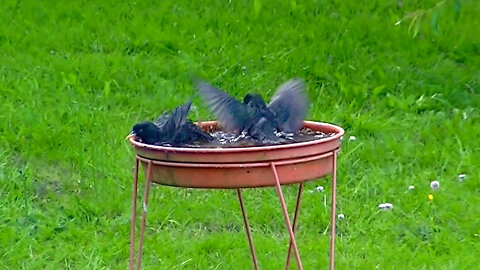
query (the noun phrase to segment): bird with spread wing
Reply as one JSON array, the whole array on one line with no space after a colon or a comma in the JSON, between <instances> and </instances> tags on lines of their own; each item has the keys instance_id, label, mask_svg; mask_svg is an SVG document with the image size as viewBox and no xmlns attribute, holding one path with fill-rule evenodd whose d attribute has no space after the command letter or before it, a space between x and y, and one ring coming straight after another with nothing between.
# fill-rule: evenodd
<instances>
[{"instance_id":1,"label":"bird with spread wing","mask_svg":"<svg viewBox=\"0 0 480 270\"><path fill-rule=\"evenodd\" d=\"M154 122L149 122L149 121L138 123L133 127L131 133L125 138L135 137L135 139L145 144L179 146L196 142L209 141L213 140L212 136L190 121L187 118L193 100L189 100L186 104L179 106L170 112L165 112Z\"/></svg>"},{"instance_id":2,"label":"bird with spread wing","mask_svg":"<svg viewBox=\"0 0 480 270\"><path fill-rule=\"evenodd\" d=\"M265 102L259 94L247 94L241 102L237 100L225 92L202 80L196 79L195 83L199 94L210 110L215 116L224 130L228 132L232 132L238 135L243 134L257 140L277 141L283 137L282 134L290 134L298 132L303 127L303 121L307 113L309 104L305 90L305 83L300 79L293 79L286 82L279 87L268 105Z\"/></svg>"}]
</instances>

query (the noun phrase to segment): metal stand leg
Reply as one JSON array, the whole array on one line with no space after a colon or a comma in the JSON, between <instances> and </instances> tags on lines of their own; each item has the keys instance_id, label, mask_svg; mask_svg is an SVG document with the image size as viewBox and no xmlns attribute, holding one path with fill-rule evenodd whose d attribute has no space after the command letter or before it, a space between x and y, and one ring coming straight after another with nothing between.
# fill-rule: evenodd
<instances>
[{"instance_id":1,"label":"metal stand leg","mask_svg":"<svg viewBox=\"0 0 480 270\"><path fill-rule=\"evenodd\" d=\"M296 244L295 237L290 221L283 194L281 188L280 181L274 163L271 163L271 167L276 181L276 188L282 208L283 213L285 221L288 231L290 235L290 240L292 244L297 262L298 268L299 270L303 270L303 268L299 254L299 252Z\"/></svg>"},{"instance_id":2,"label":"metal stand leg","mask_svg":"<svg viewBox=\"0 0 480 270\"><path fill-rule=\"evenodd\" d=\"M137 191L138 183L138 171L139 161L135 156L134 177L132 192L132 203L131 224L130 245L129 270L133 270L134 261L135 245L135 238L136 216L136 206L138 190Z\"/></svg>"},{"instance_id":3,"label":"metal stand leg","mask_svg":"<svg viewBox=\"0 0 480 270\"><path fill-rule=\"evenodd\" d=\"M148 163L147 170L145 187L144 200L142 210L142 220L140 232L139 248L138 253L137 270L141 270L142 253L144 238L144 234L146 223L147 210L148 200L149 194L150 182L152 167L152 163L150 160Z\"/></svg>"},{"instance_id":4,"label":"metal stand leg","mask_svg":"<svg viewBox=\"0 0 480 270\"><path fill-rule=\"evenodd\" d=\"M335 151L333 155L332 181L331 202L331 225L330 246L330 259L329 268L330 270L334 270L335 266L334 262L335 250L335 240L336 234L335 230L336 230L335 224L336 220L336 188L337 166L337 151Z\"/></svg>"},{"instance_id":5,"label":"metal stand leg","mask_svg":"<svg viewBox=\"0 0 480 270\"><path fill-rule=\"evenodd\" d=\"M301 199L301 195L303 190L304 184L302 181L299 185L298 193L297 198L296 206L294 216L292 229L295 234L295 228L296 226L299 213ZM287 256L287 259L285 269L288 270L290 265L291 252L292 246L292 241L290 240Z\"/></svg>"},{"instance_id":6,"label":"metal stand leg","mask_svg":"<svg viewBox=\"0 0 480 270\"><path fill-rule=\"evenodd\" d=\"M252 259L253 264L255 270L258 270L258 266L257 259L253 242L251 234L249 225L246 211L241 193L241 189L239 188L238 187L237 192L237 193L241 208L245 227L246 232L250 248Z\"/></svg>"}]
</instances>

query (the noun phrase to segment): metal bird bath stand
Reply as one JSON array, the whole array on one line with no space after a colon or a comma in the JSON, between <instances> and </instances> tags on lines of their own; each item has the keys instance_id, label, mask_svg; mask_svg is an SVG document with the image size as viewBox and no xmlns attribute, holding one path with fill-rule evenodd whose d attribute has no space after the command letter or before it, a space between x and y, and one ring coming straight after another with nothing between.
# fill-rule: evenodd
<instances>
[{"instance_id":1,"label":"metal bird bath stand","mask_svg":"<svg viewBox=\"0 0 480 270\"><path fill-rule=\"evenodd\" d=\"M129 270L134 269L136 215L138 188L138 170L140 163L144 168L146 175L139 244L136 268L141 269L142 252L146 221L150 183L179 187L219 189L236 189L242 213L253 264L255 270L259 269L241 190L245 188L275 187L277 192L286 225L290 238L290 243L288 248L285 269L289 269L292 249L300 270L303 268L295 237L295 228L297 224L304 182L332 174L330 254L329 269L334 269L336 187L336 175L337 153L340 147L340 139L344 133L343 129L333 125L317 122L305 121L303 126L316 131L335 133L334 136L324 139L284 145L240 148L223 148L219 149L205 148L180 148L153 146L140 143L131 138L130 142L136 150L132 199L132 210ZM298 192L295 210L292 224L290 220L281 186L289 184L298 184ZM215 126L217 122L202 122L201 127Z\"/></svg>"}]
</instances>

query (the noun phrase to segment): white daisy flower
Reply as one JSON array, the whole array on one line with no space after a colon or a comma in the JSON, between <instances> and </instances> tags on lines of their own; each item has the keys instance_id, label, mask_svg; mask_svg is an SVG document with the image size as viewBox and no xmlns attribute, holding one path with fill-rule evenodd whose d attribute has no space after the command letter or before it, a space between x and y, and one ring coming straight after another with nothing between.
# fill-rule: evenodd
<instances>
[{"instance_id":1,"label":"white daisy flower","mask_svg":"<svg viewBox=\"0 0 480 270\"><path fill-rule=\"evenodd\" d=\"M435 180L430 183L430 188L434 190L438 189L440 186L440 185L439 181Z\"/></svg>"},{"instance_id":2,"label":"white daisy flower","mask_svg":"<svg viewBox=\"0 0 480 270\"><path fill-rule=\"evenodd\" d=\"M381 205L380 203L378 207L382 210L391 210L393 208L393 204L389 203L382 203Z\"/></svg>"}]
</instances>

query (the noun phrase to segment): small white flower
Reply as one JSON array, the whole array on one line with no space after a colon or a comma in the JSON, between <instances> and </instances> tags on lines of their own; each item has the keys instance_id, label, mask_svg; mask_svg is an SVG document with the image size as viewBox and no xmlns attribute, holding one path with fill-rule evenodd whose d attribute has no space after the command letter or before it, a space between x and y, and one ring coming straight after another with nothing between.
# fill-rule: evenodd
<instances>
[{"instance_id":1,"label":"small white flower","mask_svg":"<svg viewBox=\"0 0 480 270\"><path fill-rule=\"evenodd\" d=\"M356 137L352 135L352 136L349 137L349 141L355 141L356 139Z\"/></svg>"},{"instance_id":2,"label":"small white flower","mask_svg":"<svg viewBox=\"0 0 480 270\"><path fill-rule=\"evenodd\" d=\"M324 191L324 187L322 186L317 186L316 189L317 192L323 192Z\"/></svg>"},{"instance_id":3,"label":"small white flower","mask_svg":"<svg viewBox=\"0 0 480 270\"><path fill-rule=\"evenodd\" d=\"M247 67L246 66L242 66L241 70L242 68L242 75L245 76L246 74Z\"/></svg>"},{"instance_id":4,"label":"small white flower","mask_svg":"<svg viewBox=\"0 0 480 270\"><path fill-rule=\"evenodd\" d=\"M458 175L458 181L464 181L466 178L466 174L462 174Z\"/></svg>"},{"instance_id":5,"label":"small white flower","mask_svg":"<svg viewBox=\"0 0 480 270\"><path fill-rule=\"evenodd\" d=\"M308 190L308 193L313 193L315 191L311 190Z\"/></svg>"},{"instance_id":6,"label":"small white flower","mask_svg":"<svg viewBox=\"0 0 480 270\"><path fill-rule=\"evenodd\" d=\"M378 207L382 210L391 210L393 208L393 204L389 203L382 203L381 205L380 203Z\"/></svg>"},{"instance_id":7,"label":"small white flower","mask_svg":"<svg viewBox=\"0 0 480 270\"><path fill-rule=\"evenodd\" d=\"M338 214L338 218L339 220L343 220L345 218L344 214Z\"/></svg>"},{"instance_id":8,"label":"small white flower","mask_svg":"<svg viewBox=\"0 0 480 270\"><path fill-rule=\"evenodd\" d=\"M438 189L440 187L440 183L436 180L432 181L430 184L430 188L434 190Z\"/></svg>"},{"instance_id":9,"label":"small white flower","mask_svg":"<svg viewBox=\"0 0 480 270\"><path fill-rule=\"evenodd\" d=\"M412 185L411 185L407 188L410 190L414 190L416 188Z\"/></svg>"}]
</instances>

